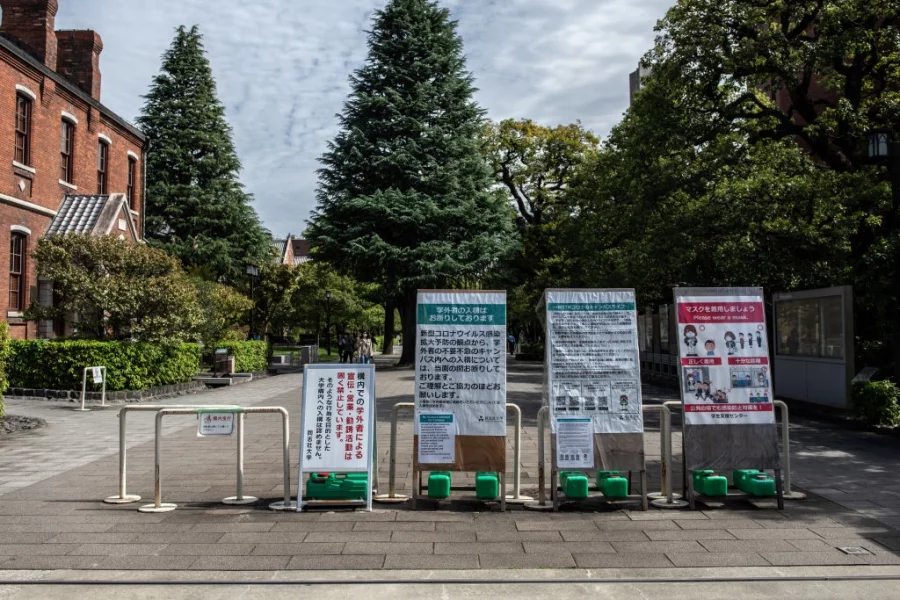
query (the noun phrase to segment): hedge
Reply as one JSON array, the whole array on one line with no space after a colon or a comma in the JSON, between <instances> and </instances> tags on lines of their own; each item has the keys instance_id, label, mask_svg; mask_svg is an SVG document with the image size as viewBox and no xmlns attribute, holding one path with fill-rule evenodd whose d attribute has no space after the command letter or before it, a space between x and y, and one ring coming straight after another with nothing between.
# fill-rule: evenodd
<instances>
[{"instance_id":1,"label":"hedge","mask_svg":"<svg viewBox=\"0 0 900 600\"><path fill-rule=\"evenodd\" d=\"M2 394L8 389L7 366L7 361L10 351L10 344L8 324L5 322L0 322L0 418L5 417L5 406Z\"/></svg>"},{"instance_id":2,"label":"hedge","mask_svg":"<svg viewBox=\"0 0 900 600\"><path fill-rule=\"evenodd\" d=\"M235 357L235 372L244 373L263 371L267 370L269 361L269 356L268 343L264 341L224 341L216 344L212 350L221 349L227 349L231 355Z\"/></svg>"},{"instance_id":3,"label":"hedge","mask_svg":"<svg viewBox=\"0 0 900 600\"><path fill-rule=\"evenodd\" d=\"M199 370L201 351L199 344L181 343L162 344L138 342L109 342L82 340L66 340L62 341L46 340L13 340L10 345L11 351L8 363L8 384L13 387L33 389L81 389L83 369L89 366L107 366L107 391L139 390L189 381ZM89 386L93 385L89 376Z\"/></svg>"}]
</instances>

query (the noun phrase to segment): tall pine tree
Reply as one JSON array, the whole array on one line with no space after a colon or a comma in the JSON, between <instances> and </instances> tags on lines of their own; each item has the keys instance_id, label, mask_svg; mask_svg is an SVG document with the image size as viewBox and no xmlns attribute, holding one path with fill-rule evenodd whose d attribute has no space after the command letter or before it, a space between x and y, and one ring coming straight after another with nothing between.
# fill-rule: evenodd
<instances>
[{"instance_id":1,"label":"tall pine tree","mask_svg":"<svg viewBox=\"0 0 900 600\"><path fill-rule=\"evenodd\" d=\"M354 274L360 280L378 283L396 300L403 326L403 364L414 360L416 289L422 288L472 286L510 246L512 237L511 212L503 197L491 191L491 173L480 150L484 113L473 100L473 78L466 68L462 42L447 10L428 0L390 0L384 9L377 12L368 39L369 51L366 63L350 77L351 93L339 118L341 129L320 161L318 203L307 234L317 255Z\"/></svg>"},{"instance_id":2,"label":"tall pine tree","mask_svg":"<svg viewBox=\"0 0 900 600\"><path fill-rule=\"evenodd\" d=\"M238 178L241 166L232 141L232 131L225 118L225 111L216 94L216 84L196 25L189 30L183 26L178 28L174 41L164 55L160 74L155 77L138 121L150 141L147 178L146 231L149 241L181 259L185 266L202 273L206 278L227 282L240 281L248 262L258 263L268 255L269 238Z\"/></svg>"}]
</instances>

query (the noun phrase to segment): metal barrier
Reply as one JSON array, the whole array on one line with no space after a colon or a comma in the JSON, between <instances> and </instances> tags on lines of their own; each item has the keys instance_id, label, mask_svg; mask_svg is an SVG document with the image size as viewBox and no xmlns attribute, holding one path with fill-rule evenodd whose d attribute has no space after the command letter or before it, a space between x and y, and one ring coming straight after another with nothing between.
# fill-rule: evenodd
<instances>
[{"instance_id":1,"label":"metal barrier","mask_svg":"<svg viewBox=\"0 0 900 600\"><path fill-rule=\"evenodd\" d=\"M106 498L102 502L110 504L123 504L135 502L140 500L141 496L126 494L126 429L127 413L136 411L143 412L154 412L169 408L198 408L200 405L184 405L174 404L172 405L129 405L122 408L118 413L119 421L119 495ZM210 408L222 408L227 409L238 408L235 404L220 407L216 406Z\"/></svg>"},{"instance_id":2,"label":"metal barrier","mask_svg":"<svg viewBox=\"0 0 900 600\"><path fill-rule=\"evenodd\" d=\"M85 408L86 392L86 383L88 370L92 370L98 368L102 370L102 386L101 407L105 407L106 391L106 380L107 370L105 366L98 366L94 367L85 367L83 371L81 398L81 404L80 408L74 408L73 411L88 412L92 409Z\"/></svg>"},{"instance_id":3,"label":"metal barrier","mask_svg":"<svg viewBox=\"0 0 900 600\"><path fill-rule=\"evenodd\" d=\"M396 468L397 424L399 410L414 410L416 404L407 402L395 403L392 409L390 447L389 452L389 487L388 494L375 496L373 500L380 503L402 503L407 501L411 498L406 495L397 494L395 484ZM532 498L520 495L521 442L521 408L514 404L507 403L506 408L513 411L515 418L514 458L514 473L513 492L512 496L505 496L505 486L503 490L504 497L502 501L519 502L530 502Z\"/></svg>"},{"instance_id":4,"label":"metal barrier","mask_svg":"<svg viewBox=\"0 0 900 600\"><path fill-rule=\"evenodd\" d=\"M162 418L167 415L191 415L212 412L225 412L239 415L248 414L271 413L278 413L282 415L284 487L284 500L270 504L269 508L273 510L296 510L296 503L291 501L289 438L289 418L288 411L282 407L241 407L198 406L190 408L186 407L178 408L163 408L156 413L155 440L155 503L139 507L139 512L152 513L167 512L175 509L177 505L173 503L161 503L161 448ZM242 483L243 479L242 446L238 456L238 495L225 500L238 500L243 498ZM238 420L239 434L239 440L242 441L242 420L239 416Z\"/></svg>"},{"instance_id":5,"label":"metal barrier","mask_svg":"<svg viewBox=\"0 0 900 600\"><path fill-rule=\"evenodd\" d=\"M782 493L783 499L796 500L807 499L807 494L800 492L796 492L792 490L792 479L790 459L789 409L787 405L783 401L775 400L772 404L781 411L782 453L782 457L784 488ZM683 403L679 401L668 401L662 404L668 407L683 409ZM670 456L671 454L671 440L670 442Z\"/></svg>"}]
</instances>

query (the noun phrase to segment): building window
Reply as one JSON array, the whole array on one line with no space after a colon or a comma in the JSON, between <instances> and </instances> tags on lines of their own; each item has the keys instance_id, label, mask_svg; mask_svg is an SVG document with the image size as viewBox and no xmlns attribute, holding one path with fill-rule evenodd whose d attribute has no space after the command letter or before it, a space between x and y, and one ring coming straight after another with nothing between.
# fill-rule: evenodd
<instances>
[{"instance_id":1,"label":"building window","mask_svg":"<svg viewBox=\"0 0 900 600\"><path fill-rule=\"evenodd\" d=\"M24 310L25 296L25 271L26 249L26 236L20 233L11 233L10 258L9 299L9 309L19 311Z\"/></svg>"},{"instance_id":2,"label":"building window","mask_svg":"<svg viewBox=\"0 0 900 600\"><path fill-rule=\"evenodd\" d=\"M99 142L98 153L98 194L103 195L107 194L107 176L108 166L109 144L102 140Z\"/></svg>"},{"instance_id":3,"label":"building window","mask_svg":"<svg viewBox=\"0 0 900 600\"><path fill-rule=\"evenodd\" d=\"M64 119L61 123L61 172L60 179L65 182L72 183L74 178L73 171L74 166L73 157L74 135L74 124Z\"/></svg>"},{"instance_id":4,"label":"building window","mask_svg":"<svg viewBox=\"0 0 900 600\"><path fill-rule=\"evenodd\" d=\"M137 161L133 158L129 156L128 163L128 176L127 195L130 208L136 212L137 209L135 193L135 189L137 178Z\"/></svg>"},{"instance_id":5,"label":"building window","mask_svg":"<svg viewBox=\"0 0 900 600\"><path fill-rule=\"evenodd\" d=\"M23 95L17 95L16 122L15 151L15 161L30 167L30 145L32 113L32 101Z\"/></svg>"}]
</instances>

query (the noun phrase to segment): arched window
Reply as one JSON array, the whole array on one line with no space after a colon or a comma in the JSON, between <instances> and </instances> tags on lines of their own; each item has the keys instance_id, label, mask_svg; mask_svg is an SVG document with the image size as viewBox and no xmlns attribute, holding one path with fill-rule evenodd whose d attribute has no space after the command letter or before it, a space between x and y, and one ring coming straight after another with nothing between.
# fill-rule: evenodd
<instances>
[{"instance_id":1,"label":"arched window","mask_svg":"<svg viewBox=\"0 0 900 600\"><path fill-rule=\"evenodd\" d=\"M24 310L25 304L27 245L27 236L21 233L16 232L12 232L10 239L9 298L9 309L17 311Z\"/></svg>"},{"instance_id":2,"label":"arched window","mask_svg":"<svg viewBox=\"0 0 900 600\"><path fill-rule=\"evenodd\" d=\"M101 139L98 145L98 194L103 195L107 194L108 182L108 172L109 143Z\"/></svg>"}]
</instances>

